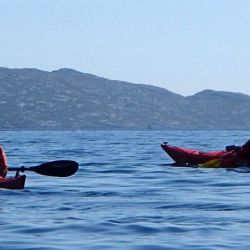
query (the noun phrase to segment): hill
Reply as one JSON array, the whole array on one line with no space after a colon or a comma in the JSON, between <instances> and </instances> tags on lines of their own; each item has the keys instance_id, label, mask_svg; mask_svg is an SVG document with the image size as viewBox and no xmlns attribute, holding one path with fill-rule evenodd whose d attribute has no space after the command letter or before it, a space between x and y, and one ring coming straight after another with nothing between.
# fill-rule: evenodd
<instances>
[{"instance_id":1,"label":"hill","mask_svg":"<svg viewBox=\"0 0 250 250\"><path fill-rule=\"evenodd\" d=\"M50 72L33 69L18 69L0 68L0 108L1 112L0 123L0 129L49 130L107 129L226 129L250 129L250 96L244 94L209 90L203 91L192 96L185 97L162 88L146 85L106 79L94 75L83 73L70 69L62 69Z\"/></svg>"}]
</instances>

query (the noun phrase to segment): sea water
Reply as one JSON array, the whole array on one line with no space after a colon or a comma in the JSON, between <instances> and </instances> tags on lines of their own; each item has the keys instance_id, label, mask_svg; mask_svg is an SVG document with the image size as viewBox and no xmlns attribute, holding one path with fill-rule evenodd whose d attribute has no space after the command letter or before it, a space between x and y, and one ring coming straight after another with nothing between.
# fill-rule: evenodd
<instances>
[{"instance_id":1,"label":"sea water","mask_svg":"<svg viewBox=\"0 0 250 250\"><path fill-rule=\"evenodd\" d=\"M44 176L28 171L25 190L0 190L1 211L0 218L0 249L89 249L93 250L114 249L152 250L157 249L202 249L250 249L250 174L237 173L220 169L175 168L167 165L172 161L160 147L161 143L167 141L171 144L203 150L218 150L232 144L241 145L250 138L250 131L171 131L75 131L54 132L50 131L37 132L29 131L0 131L0 142L5 148L10 166L33 166L50 161L63 159L74 160L79 163L80 169L75 175L65 178Z\"/></svg>"}]
</instances>

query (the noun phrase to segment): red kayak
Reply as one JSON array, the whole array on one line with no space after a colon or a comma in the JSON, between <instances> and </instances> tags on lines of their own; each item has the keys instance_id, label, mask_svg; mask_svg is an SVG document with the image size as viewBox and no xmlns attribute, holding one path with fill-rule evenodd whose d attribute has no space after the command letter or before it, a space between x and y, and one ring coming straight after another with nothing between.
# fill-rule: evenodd
<instances>
[{"instance_id":1,"label":"red kayak","mask_svg":"<svg viewBox=\"0 0 250 250\"><path fill-rule=\"evenodd\" d=\"M23 189L25 185L25 181L26 177L25 175L19 175L15 177L0 177L0 188L11 189Z\"/></svg>"},{"instance_id":2,"label":"red kayak","mask_svg":"<svg viewBox=\"0 0 250 250\"><path fill-rule=\"evenodd\" d=\"M176 165L188 165L186 164L195 165L202 164L213 159L221 159L220 167L227 167L250 166L250 158L249 145L245 146L246 144L241 147L231 146L227 147L227 149L219 151L210 151L206 152L198 150L187 148L173 146L166 143L161 144L162 149L174 160Z\"/></svg>"}]
</instances>

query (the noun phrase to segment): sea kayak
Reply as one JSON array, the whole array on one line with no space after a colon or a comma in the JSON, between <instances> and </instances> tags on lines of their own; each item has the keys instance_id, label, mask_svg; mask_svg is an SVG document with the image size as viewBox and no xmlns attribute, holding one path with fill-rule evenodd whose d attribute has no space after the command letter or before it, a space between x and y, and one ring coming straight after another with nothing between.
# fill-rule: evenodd
<instances>
[{"instance_id":1,"label":"sea kayak","mask_svg":"<svg viewBox=\"0 0 250 250\"><path fill-rule=\"evenodd\" d=\"M235 147L237 146L230 147L224 150L218 151L210 151L206 152L198 150L170 145L168 143L164 143L160 145L164 151L174 160L175 164L180 166L185 165L195 165L202 164L211 160L216 159L221 159L219 167L231 167L250 166L250 159L249 148L243 145L242 147Z\"/></svg>"},{"instance_id":2,"label":"sea kayak","mask_svg":"<svg viewBox=\"0 0 250 250\"><path fill-rule=\"evenodd\" d=\"M9 189L23 189L25 185L26 176L24 175L18 175L14 177L0 177L0 188Z\"/></svg>"}]
</instances>

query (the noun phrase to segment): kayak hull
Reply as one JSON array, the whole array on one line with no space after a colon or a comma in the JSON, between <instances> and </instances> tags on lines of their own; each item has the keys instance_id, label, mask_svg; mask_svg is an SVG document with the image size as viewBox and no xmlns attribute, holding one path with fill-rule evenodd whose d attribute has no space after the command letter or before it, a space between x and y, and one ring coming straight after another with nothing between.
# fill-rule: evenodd
<instances>
[{"instance_id":1,"label":"kayak hull","mask_svg":"<svg viewBox=\"0 0 250 250\"><path fill-rule=\"evenodd\" d=\"M181 165L186 164L190 164L194 165L201 164L210 160L223 157L228 154L228 151L224 150L220 151L213 151L205 152L197 150L195 150L187 148L173 146L165 143L166 144L161 144L162 149L174 160L176 164Z\"/></svg>"},{"instance_id":2,"label":"kayak hull","mask_svg":"<svg viewBox=\"0 0 250 250\"><path fill-rule=\"evenodd\" d=\"M25 175L19 175L15 177L10 177L0 178L0 188L9 189L24 189L26 177Z\"/></svg>"}]
</instances>

